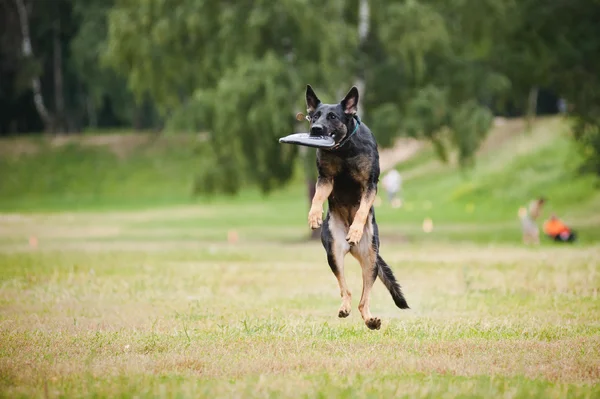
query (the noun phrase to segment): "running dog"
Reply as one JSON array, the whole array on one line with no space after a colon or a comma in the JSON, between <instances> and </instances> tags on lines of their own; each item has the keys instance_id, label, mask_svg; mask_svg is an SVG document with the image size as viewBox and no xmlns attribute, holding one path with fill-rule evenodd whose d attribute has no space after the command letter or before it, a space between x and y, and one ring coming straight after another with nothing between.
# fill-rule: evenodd
<instances>
[{"instance_id":1,"label":"running dog","mask_svg":"<svg viewBox=\"0 0 600 399\"><path fill-rule=\"evenodd\" d=\"M344 276L344 258L349 251L361 264L363 285L361 297L358 308L368 329L380 329L381 320L371 314L369 307L371 290L378 276L390 293L396 305L401 309L408 309L409 307L391 269L379 254L380 239L373 206L376 195L380 172L378 148L374 136L366 124L362 123L357 114L359 95L357 88L353 86L343 100L337 104L325 104L321 102L310 85L307 85L306 92L307 118L310 124L310 136L329 136L335 140L335 145L329 149L317 148L318 177L315 193L308 216L308 224L313 230L322 226L321 241L326 252L328 263L338 282L342 301L338 314L341 319L347 317L351 311L351 294ZM328 213L323 221L323 204L328 200Z\"/></svg>"}]
</instances>

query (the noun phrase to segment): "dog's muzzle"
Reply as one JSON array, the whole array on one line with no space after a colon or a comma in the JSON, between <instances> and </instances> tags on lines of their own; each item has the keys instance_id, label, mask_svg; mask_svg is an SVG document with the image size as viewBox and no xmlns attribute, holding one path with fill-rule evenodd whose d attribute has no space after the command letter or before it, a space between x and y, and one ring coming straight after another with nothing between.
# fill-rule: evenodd
<instances>
[{"instance_id":1,"label":"dog's muzzle","mask_svg":"<svg viewBox=\"0 0 600 399\"><path fill-rule=\"evenodd\" d=\"M311 135L316 136L323 136L325 132L325 130L323 126L321 125L313 125L310 131Z\"/></svg>"}]
</instances>

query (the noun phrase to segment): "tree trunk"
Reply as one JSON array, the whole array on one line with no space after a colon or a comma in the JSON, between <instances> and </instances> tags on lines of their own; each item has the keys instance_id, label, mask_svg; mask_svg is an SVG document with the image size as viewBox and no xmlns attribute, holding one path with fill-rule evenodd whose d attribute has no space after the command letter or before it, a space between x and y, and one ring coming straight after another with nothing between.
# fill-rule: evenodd
<instances>
[{"instance_id":1,"label":"tree trunk","mask_svg":"<svg viewBox=\"0 0 600 399\"><path fill-rule=\"evenodd\" d=\"M86 105L88 117L88 122L90 126L92 129L96 129L98 126L98 119L97 114L96 107L91 95L87 94L89 95L86 95Z\"/></svg>"},{"instance_id":2,"label":"tree trunk","mask_svg":"<svg viewBox=\"0 0 600 399\"><path fill-rule=\"evenodd\" d=\"M358 64L357 75L355 84L359 92L359 96L363 96L366 86L365 77L366 69L364 53L364 49L369 32L370 26L370 9L368 0L359 0L359 18L358 25L359 47Z\"/></svg>"},{"instance_id":3,"label":"tree trunk","mask_svg":"<svg viewBox=\"0 0 600 399\"><path fill-rule=\"evenodd\" d=\"M141 131L143 127L143 104L141 103L136 103L134 106L133 122L133 126L134 130L139 131Z\"/></svg>"},{"instance_id":4,"label":"tree trunk","mask_svg":"<svg viewBox=\"0 0 600 399\"><path fill-rule=\"evenodd\" d=\"M28 12L23 0L15 0L19 16L22 38L22 50L25 58L33 58L34 56L31 43L30 36L28 16ZM39 76L33 77L31 82L34 99L34 103L37 111L44 124L46 131L53 131L53 119L46 107L43 98Z\"/></svg>"},{"instance_id":5,"label":"tree trunk","mask_svg":"<svg viewBox=\"0 0 600 399\"><path fill-rule=\"evenodd\" d=\"M53 37L53 61L54 77L55 99L55 129L59 132L65 132L65 117L64 94L62 59L62 49L60 39L60 20L58 19L54 22Z\"/></svg>"},{"instance_id":6,"label":"tree trunk","mask_svg":"<svg viewBox=\"0 0 600 399\"><path fill-rule=\"evenodd\" d=\"M527 105L526 120L526 131L531 133L532 126L536 116L537 110L538 91L539 91L538 87L532 87L529 92Z\"/></svg>"}]
</instances>

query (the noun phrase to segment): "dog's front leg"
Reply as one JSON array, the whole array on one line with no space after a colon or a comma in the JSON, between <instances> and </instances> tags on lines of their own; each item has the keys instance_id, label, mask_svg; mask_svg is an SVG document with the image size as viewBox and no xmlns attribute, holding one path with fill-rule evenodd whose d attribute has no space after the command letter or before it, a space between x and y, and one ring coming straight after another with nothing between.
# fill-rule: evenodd
<instances>
[{"instance_id":1,"label":"dog's front leg","mask_svg":"<svg viewBox=\"0 0 600 399\"><path fill-rule=\"evenodd\" d=\"M308 217L308 223L311 229L317 229L322 225L323 217L323 205L333 190L333 178L319 176L316 185L315 195L314 195Z\"/></svg>"},{"instance_id":2,"label":"dog's front leg","mask_svg":"<svg viewBox=\"0 0 600 399\"><path fill-rule=\"evenodd\" d=\"M376 189L369 186L362 196L359 207L355 215L346 237L347 242L351 245L355 245L359 243L362 237L364 231L364 227L375 199L376 195Z\"/></svg>"}]
</instances>

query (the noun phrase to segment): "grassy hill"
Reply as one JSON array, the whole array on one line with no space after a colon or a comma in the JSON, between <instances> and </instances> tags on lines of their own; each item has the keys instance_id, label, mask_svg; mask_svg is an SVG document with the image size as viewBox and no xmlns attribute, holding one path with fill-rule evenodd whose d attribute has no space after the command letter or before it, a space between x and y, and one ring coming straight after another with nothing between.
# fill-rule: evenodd
<instances>
[{"instance_id":1,"label":"grassy hill","mask_svg":"<svg viewBox=\"0 0 600 399\"><path fill-rule=\"evenodd\" d=\"M475 170L462 175L454 164L442 165L426 144L398 167L404 178L404 206L394 209L383 201L376 209L382 237L381 254L395 272L411 309L398 310L382 283L376 282L371 295L371 312L382 320L381 330L370 331L357 311L362 283L359 263L350 255L345 257L345 277L353 294L352 313L345 319L338 318L339 290L320 243L307 241L307 200L300 172L291 183L264 199L253 189L244 189L237 198L192 199L194 172L205 166L202 136L166 137L147 135L114 134L52 139L16 139L0 141L0 212L0 235L0 397L165 397L165 392L178 397L396 397L494 397L517 398L600 397L600 304L598 300L600 245L600 198L593 179L575 175L578 158L563 121L540 119L531 133L524 134L521 120L513 120L497 127L481 149ZM541 247L525 247L521 242L517 209L539 194L549 198L543 217L554 211L577 229L581 239L575 245L556 245L545 239ZM434 231L424 234L421 223L426 216L433 219Z\"/></svg>"},{"instance_id":2,"label":"grassy hill","mask_svg":"<svg viewBox=\"0 0 600 399\"><path fill-rule=\"evenodd\" d=\"M237 197L198 198L192 195L195 175L202 167L212 167L203 161L202 152L206 145L202 135L164 136L145 134L115 133L52 138L17 138L0 140L0 212L78 211L186 206L208 207L211 212L200 220L192 219L164 222L169 223L213 223L216 227L250 229L259 225L292 229L294 235L303 236L307 209L305 190L300 169L292 182L266 198L255 189L247 188ZM594 177L580 177L576 172L580 158L570 138L567 122L557 118L540 118L529 133L525 133L522 120L508 120L494 129L478 154L476 169L462 173L454 163L444 164L437 160L431 148L425 144L412 158L396 166L403 176L403 207L394 210L385 202L377 207L377 217L387 236L404 240L414 238L495 241L519 241L517 209L541 194L549 199L543 218L554 212L584 233L582 241L600 240L600 194ZM420 227L423 220L428 217L434 221L434 234L424 235Z\"/></svg>"}]
</instances>

